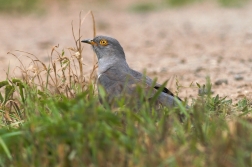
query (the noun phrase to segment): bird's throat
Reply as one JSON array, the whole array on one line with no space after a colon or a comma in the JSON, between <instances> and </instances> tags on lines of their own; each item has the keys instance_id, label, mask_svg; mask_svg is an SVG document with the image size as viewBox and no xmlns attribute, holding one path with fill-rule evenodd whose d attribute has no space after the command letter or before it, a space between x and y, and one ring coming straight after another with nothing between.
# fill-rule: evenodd
<instances>
[{"instance_id":1,"label":"bird's throat","mask_svg":"<svg viewBox=\"0 0 252 167\"><path fill-rule=\"evenodd\" d=\"M126 66L124 67L129 68L127 62L125 60L111 57L107 58L109 57L104 57L106 58L102 58L98 60L98 76L105 72L109 69L113 67L119 67L119 68L123 66Z\"/></svg>"}]
</instances>

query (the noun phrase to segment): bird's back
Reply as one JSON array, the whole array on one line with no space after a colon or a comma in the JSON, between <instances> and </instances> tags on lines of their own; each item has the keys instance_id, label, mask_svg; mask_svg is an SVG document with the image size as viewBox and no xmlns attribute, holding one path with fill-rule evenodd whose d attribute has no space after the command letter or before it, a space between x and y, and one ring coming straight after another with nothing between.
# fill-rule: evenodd
<instances>
[{"instance_id":1,"label":"bird's back","mask_svg":"<svg viewBox=\"0 0 252 167\"><path fill-rule=\"evenodd\" d=\"M130 100L134 99L138 99L139 94L138 93L137 88L141 87L143 90L145 97L146 100L150 100L154 95L157 91L157 89L153 87L153 82L149 77L145 76L138 72L133 70L128 67L127 69L123 68L123 70L116 65L112 66L105 71L101 74L100 75L98 79L98 84L103 86L107 94L107 99L109 103L112 103L115 99L119 99L120 97L124 96ZM168 93L162 92L158 95L157 102L165 106L170 107L175 106L175 104L174 97Z\"/></svg>"}]
</instances>

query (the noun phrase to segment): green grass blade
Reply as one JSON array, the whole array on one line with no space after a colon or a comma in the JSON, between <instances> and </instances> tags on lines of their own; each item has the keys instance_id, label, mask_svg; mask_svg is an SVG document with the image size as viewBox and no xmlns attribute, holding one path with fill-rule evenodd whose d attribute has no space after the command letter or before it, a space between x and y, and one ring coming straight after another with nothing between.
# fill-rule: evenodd
<instances>
[{"instance_id":1,"label":"green grass blade","mask_svg":"<svg viewBox=\"0 0 252 167\"><path fill-rule=\"evenodd\" d=\"M8 158L11 160L12 158L11 154L7 146L1 137L0 135L0 144L2 147Z\"/></svg>"},{"instance_id":2,"label":"green grass blade","mask_svg":"<svg viewBox=\"0 0 252 167\"><path fill-rule=\"evenodd\" d=\"M175 97L174 99L176 103L178 106L178 107L183 114L188 118L190 117L190 115L187 111L186 107L184 106L183 105L179 99Z\"/></svg>"},{"instance_id":3,"label":"green grass blade","mask_svg":"<svg viewBox=\"0 0 252 167\"><path fill-rule=\"evenodd\" d=\"M151 104L155 104L153 103L157 100L159 95L160 95L167 83L167 81L163 83L158 89L158 90L151 99Z\"/></svg>"},{"instance_id":4,"label":"green grass blade","mask_svg":"<svg viewBox=\"0 0 252 167\"><path fill-rule=\"evenodd\" d=\"M1 135L2 138L4 138L16 136L23 134L23 132L21 131L14 131L16 132L12 132Z\"/></svg>"},{"instance_id":5,"label":"green grass blade","mask_svg":"<svg viewBox=\"0 0 252 167\"><path fill-rule=\"evenodd\" d=\"M9 85L8 81L1 81L0 84L0 88L2 88L4 86Z\"/></svg>"}]
</instances>

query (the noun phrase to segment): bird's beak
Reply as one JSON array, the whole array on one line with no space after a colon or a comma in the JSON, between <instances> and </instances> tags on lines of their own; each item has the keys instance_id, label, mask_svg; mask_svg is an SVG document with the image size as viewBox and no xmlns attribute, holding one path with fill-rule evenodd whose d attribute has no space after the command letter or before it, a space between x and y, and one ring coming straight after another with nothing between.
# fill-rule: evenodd
<instances>
[{"instance_id":1,"label":"bird's beak","mask_svg":"<svg viewBox=\"0 0 252 167\"><path fill-rule=\"evenodd\" d=\"M81 42L93 45L97 45L97 43L90 39L85 39L87 40L82 40Z\"/></svg>"}]
</instances>

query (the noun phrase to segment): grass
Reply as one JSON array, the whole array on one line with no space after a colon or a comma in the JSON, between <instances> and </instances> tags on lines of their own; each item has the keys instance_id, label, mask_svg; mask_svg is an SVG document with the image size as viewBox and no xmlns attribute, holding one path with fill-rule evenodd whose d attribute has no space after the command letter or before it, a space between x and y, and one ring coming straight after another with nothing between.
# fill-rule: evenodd
<instances>
[{"instance_id":1,"label":"grass","mask_svg":"<svg viewBox=\"0 0 252 167\"><path fill-rule=\"evenodd\" d=\"M163 0L156 2L145 0L147 1L141 2L137 2L129 7L129 10L132 11L140 13L154 11L162 8L163 7L167 8L167 6L172 7L179 7L194 4L206 2L218 3L220 6L225 7L240 7L245 5L251 0Z\"/></svg>"},{"instance_id":2,"label":"grass","mask_svg":"<svg viewBox=\"0 0 252 167\"><path fill-rule=\"evenodd\" d=\"M184 6L185 5L199 3L203 2L210 1L216 2L222 6L227 7L237 7L245 5L246 3L250 1L251 0L163 0L154 3L153 1L137 2L129 7L130 12L131 11L138 12L148 12L160 9L160 2L161 2L162 6L167 6L163 4L168 4L168 6L174 7ZM43 13L47 9L49 4L52 3L57 3L61 4L65 7L67 6L66 2L71 2L68 0L56 0L52 1L34 0L0 0L0 12L5 13L13 13L17 14L24 13L32 13L30 12ZM104 3L103 1L95 0L99 3Z\"/></svg>"},{"instance_id":3,"label":"grass","mask_svg":"<svg viewBox=\"0 0 252 167\"><path fill-rule=\"evenodd\" d=\"M164 0L168 5L173 6L180 6L196 3L198 3L210 1L216 2L222 6L227 7L237 7L247 4L245 3L250 1L248 0Z\"/></svg>"},{"instance_id":4,"label":"grass","mask_svg":"<svg viewBox=\"0 0 252 167\"><path fill-rule=\"evenodd\" d=\"M203 0L164 0L165 2L171 6L181 6L194 3L199 2L205 1Z\"/></svg>"},{"instance_id":5,"label":"grass","mask_svg":"<svg viewBox=\"0 0 252 167\"><path fill-rule=\"evenodd\" d=\"M157 9L157 5L154 4L156 3L150 2L143 2L141 3L136 3L130 6L129 10L134 12L138 12L141 13L153 11Z\"/></svg>"},{"instance_id":6,"label":"grass","mask_svg":"<svg viewBox=\"0 0 252 167\"><path fill-rule=\"evenodd\" d=\"M20 69L23 78L11 78L9 73L6 80L0 82L1 94L0 99L1 103L0 142L0 166L92 166L172 166L176 167L185 166L199 167L204 166L243 167L252 166L252 133L251 103L245 97L236 104L227 98L212 95L210 78L206 80L206 86L197 84L199 88L207 88L200 96L194 98L190 109L186 110L182 105L174 109L163 108L156 110L150 107L149 102L143 101L141 106L124 106L122 102L118 108L111 108L106 103L103 107L98 100L95 83L96 77L95 73L96 63L90 74L84 76L83 71L82 53L84 51L80 44L80 27L76 36L73 29L73 36L75 40L75 47L59 51L56 46L52 51L50 64L46 65L32 54L26 53L34 68L26 69L21 60ZM178 118L179 112L188 112L182 122ZM80 20L80 25L84 22Z\"/></svg>"},{"instance_id":7,"label":"grass","mask_svg":"<svg viewBox=\"0 0 252 167\"><path fill-rule=\"evenodd\" d=\"M219 4L223 6L231 7L242 6L246 4L246 3L250 1L248 0L218 0Z\"/></svg>"},{"instance_id":8,"label":"grass","mask_svg":"<svg viewBox=\"0 0 252 167\"><path fill-rule=\"evenodd\" d=\"M17 13L25 13L33 11L37 8L40 1L41 0L6 0L8 1L4 0L0 0L0 10L1 12L5 12L12 13L12 12Z\"/></svg>"},{"instance_id":9,"label":"grass","mask_svg":"<svg viewBox=\"0 0 252 167\"><path fill-rule=\"evenodd\" d=\"M52 1L44 0L0 0L0 12L5 13L21 14L34 13L39 13L39 14L43 13L47 9L50 4L57 2L55 3L63 4L64 6L68 6L64 3L70 1L68 0L50 0Z\"/></svg>"}]
</instances>

